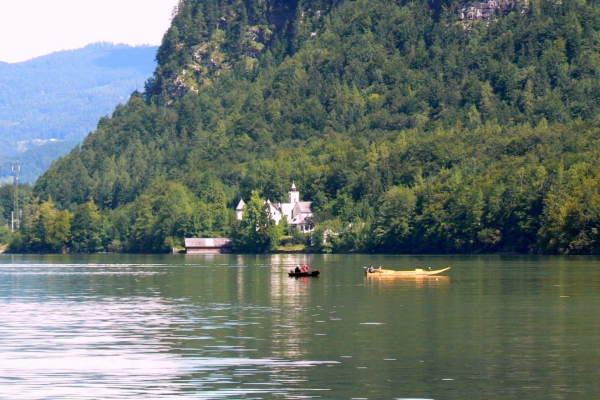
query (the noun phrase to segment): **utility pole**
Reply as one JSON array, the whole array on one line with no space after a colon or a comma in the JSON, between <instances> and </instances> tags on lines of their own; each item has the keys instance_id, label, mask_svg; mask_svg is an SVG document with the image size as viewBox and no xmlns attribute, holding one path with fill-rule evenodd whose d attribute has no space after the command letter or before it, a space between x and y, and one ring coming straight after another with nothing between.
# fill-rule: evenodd
<instances>
[{"instance_id":1,"label":"utility pole","mask_svg":"<svg viewBox=\"0 0 600 400\"><path fill-rule=\"evenodd\" d=\"M12 222L11 223L11 228L12 232L19 229L19 226L21 214L18 204L18 188L19 180L18 176L20 169L19 165L17 160L12 168L15 177L14 180L15 193L14 202L14 209L11 215Z\"/></svg>"}]
</instances>

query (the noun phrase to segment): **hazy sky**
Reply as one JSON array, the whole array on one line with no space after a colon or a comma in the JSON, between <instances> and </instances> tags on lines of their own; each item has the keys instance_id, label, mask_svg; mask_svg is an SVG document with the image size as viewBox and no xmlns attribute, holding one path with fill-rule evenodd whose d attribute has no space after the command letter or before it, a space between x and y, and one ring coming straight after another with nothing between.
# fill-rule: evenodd
<instances>
[{"instance_id":1,"label":"hazy sky","mask_svg":"<svg viewBox=\"0 0 600 400\"><path fill-rule=\"evenodd\" d=\"M124 43L134 45L147 44L158 45L169 26L173 10L179 0L0 0L0 61L9 62L19 62L61 50L81 48L90 43L103 42Z\"/></svg>"}]
</instances>

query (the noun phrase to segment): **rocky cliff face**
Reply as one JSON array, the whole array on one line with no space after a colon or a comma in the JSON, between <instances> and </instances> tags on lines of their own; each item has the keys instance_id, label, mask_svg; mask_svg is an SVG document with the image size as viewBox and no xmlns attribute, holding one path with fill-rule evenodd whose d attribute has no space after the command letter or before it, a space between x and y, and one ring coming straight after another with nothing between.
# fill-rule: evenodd
<instances>
[{"instance_id":1,"label":"rocky cliff face","mask_svg":"<svg viewBox=\"0 0 600 400\"><path fill-rule=\"evenodd\" d=\"M515 10L518 2L517 0L487 0L485 1L465 3L458 8L458 16L460 20L482 20L489 21L498 15L507 13Z\"/></svg>"},{"instance_id":2,"label":"rocky cliff face","mask_svg":"<svg viewBox=\"0 0 600 400\"><path fill-rule=\"evenodd\" d=\"M262 54L270 49L275 58L293 54L303 41L316 37L323 23L323 17L335 4L336 0L249 0L242 2L231 0L208 1L204 0L181 0L174 18L172 26L165 36L157 56L159 65L148 92L157 97L158 103L167 104L189 92L198 92L201 86L212 84L216 78L236 68L252 71Z\"/></svg>"}]
</instances>

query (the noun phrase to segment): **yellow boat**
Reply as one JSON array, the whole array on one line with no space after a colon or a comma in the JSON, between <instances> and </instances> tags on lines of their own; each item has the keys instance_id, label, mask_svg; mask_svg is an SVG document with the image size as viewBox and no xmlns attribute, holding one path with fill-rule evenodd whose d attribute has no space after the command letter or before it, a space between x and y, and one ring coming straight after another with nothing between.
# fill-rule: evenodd
<instances>
[{"instance_id":1,"label":"yellow boat","mask_svg":"<svg viewBox=\"0 0 600 400\"><path fill-rule=\"evenodd\" d=\"M439 274L448 270L450 270L450 266L445 268L437 270L425 270L421 268L416 269L413 271L401 271L385 269L375 269L371 272L365 267L366 276L382 276L411 276L409 277L418 276L427 276Z\"/></svg>"}]
</instances>

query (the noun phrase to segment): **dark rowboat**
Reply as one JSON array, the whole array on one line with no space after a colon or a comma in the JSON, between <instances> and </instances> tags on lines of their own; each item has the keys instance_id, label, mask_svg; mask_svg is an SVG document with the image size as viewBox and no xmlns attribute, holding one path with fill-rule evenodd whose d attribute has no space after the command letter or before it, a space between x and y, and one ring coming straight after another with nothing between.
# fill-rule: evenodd
<instances>
[{"instance_id":1,"label":"dark rowboat","mask_svg":"<svg viewBox=\"0 0 600 400\"><path fill-rule=\"evenodd\" d=\"M288 276L291 277L314 277L319 276L320 272L320 270L314 270L316 271L304 272L288 272Z\"/></svg>"}]
</instances>

